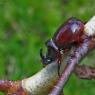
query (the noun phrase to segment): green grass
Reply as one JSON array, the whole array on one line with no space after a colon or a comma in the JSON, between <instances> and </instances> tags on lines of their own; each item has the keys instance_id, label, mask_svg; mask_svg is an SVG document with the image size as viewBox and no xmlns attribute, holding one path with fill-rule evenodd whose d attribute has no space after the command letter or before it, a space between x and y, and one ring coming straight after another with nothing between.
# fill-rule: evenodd
<instances>
[{"instance_id":1,"label":"green grass","mask_svg":"<svg viewBox=\"0 0 95 95\"><path fill-rule=\"evenodd\" d=\"M68 0L68 3L64 4L63 0L0 0L0 79L7 79L16 80L31 76L40 70L42 67L39 54L40 47L44 47L44 43L47 39L51 38L54 33L59 26L67 19L72 16L80 19L84 21L84 22L89 20L95 13L95 1L93 0ZM68 95L94 95L95 93L95 89L94 91L95 85L95 81L82 80L78 79L74 76L72 76L69 81L65 88L64 92ZM94 59L95 55L94 50L92 54L91 52L83 61L83 63L88 64L95 66L94 63Z\"/></svg>"}]
</instances>

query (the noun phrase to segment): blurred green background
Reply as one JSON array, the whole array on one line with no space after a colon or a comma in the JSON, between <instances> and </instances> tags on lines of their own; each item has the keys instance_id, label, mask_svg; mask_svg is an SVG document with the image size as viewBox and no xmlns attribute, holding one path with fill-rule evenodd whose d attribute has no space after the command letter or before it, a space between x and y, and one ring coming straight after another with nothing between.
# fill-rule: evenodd
<instances>
[{"instance_id":1,"label":"blurred green background","mask_svg":"<svg viewBox=\"0 0 95 95\"><path fill-rule=\"evenodd\" d=\"M44 42L48 39L52 37L54 33L57 29L64 21L70 17L76 17L84 21L88 21L95 13L95 0L0 0L0 79L4 79L17 80L25 78L31 76L37 72L41 69L42 69L42 65L40 59L39 52L40 48L44 46ZM95 95L95 82L93 79L92 81L88 80L82 80L77 78L73 75L70 79L70 80L65 87L64 91L66 95ZM95 66L94 64L95 51L94 51L88 55L83 61L82 63L84 63L88 65ZM2 92L0 95L3 95Z\"/></svg>"}]
</instances>

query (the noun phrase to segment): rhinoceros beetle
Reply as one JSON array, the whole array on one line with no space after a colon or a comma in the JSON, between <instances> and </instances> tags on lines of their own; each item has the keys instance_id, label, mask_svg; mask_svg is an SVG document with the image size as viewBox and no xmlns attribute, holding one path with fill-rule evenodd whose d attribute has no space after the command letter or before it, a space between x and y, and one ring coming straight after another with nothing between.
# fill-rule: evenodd
<instances>
[{"instance_id":1,"label":"rhinoceros beetle","mask_svg":"<svg viewBox=\"0 0 95 95\"><path fill-rule=\"evenodd\" d=\"M49 40L46 41L45 44L47 48L47 52L46 55L44 55L42 49L40 50L40 54L42 61L43 65L47 65L51 63L53 61L57 60L58 62L58 74L59 72L61 61L62 57L61 59L62 54L63 54L73 46L77 46L81 45L81 44L83 41L85 36L84 31L84 23L81 21L75 18L71 18L69 19L65 22L65 23L61 25L55 33L53 37Z\"/></svg>"}]
</instances>

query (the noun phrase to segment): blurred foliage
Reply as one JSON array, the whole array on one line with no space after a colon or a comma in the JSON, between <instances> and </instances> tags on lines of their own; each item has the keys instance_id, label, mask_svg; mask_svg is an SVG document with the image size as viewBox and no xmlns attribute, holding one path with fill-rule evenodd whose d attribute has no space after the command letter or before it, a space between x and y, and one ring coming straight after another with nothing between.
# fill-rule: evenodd
<instances>
[{"instance_id":1,"label":"blurred foliage","mask_svg":"<svg viewBox=\"0 0 95 95\"><path fill-rule=\"evenodd\" d=\"M39 52L40 48L44 46L44 42L48 39L51 38L54 33L57 29L64 21L70 17L76 17L84 21L84 22L89 20L95 13L95 0L0 0L0 79L7 79L16 80L24 78L30 76L34 74L42 68L41 62L40 61ZM95 81L84 80L78 79L73 75L70 79L64 90L65 94L68 95L95 95ZM94 66L94 63L95 51L94 51L88 55L83 62L83 63Z\"/></svg>"}]
</instances>

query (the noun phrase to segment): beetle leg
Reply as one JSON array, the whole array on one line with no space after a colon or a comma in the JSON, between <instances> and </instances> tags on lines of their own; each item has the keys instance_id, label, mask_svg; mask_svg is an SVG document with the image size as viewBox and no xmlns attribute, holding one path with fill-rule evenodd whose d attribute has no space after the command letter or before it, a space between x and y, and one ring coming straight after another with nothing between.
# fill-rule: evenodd
<instances>
[{"instance_id":1,"label":"beetle leg","mask_svg":"<svg viewBox=\"0 0 95 95\"><path fill-rule=\"evenodd\" d=\"M62 56L60 52L58 51L57 55L58 67L58 76L60 76L60 69Z\"/></svg>"},{"instance_id":2,"label":"beetle leg","mask_svg":"<svg viewBox=\"0 0 95 95\"><path fill-rule=\"evenodd\" d=\"M62 62L58 63L58 75L60 78L60 69L61 63Z\"/></svg>"}]
</instances>

